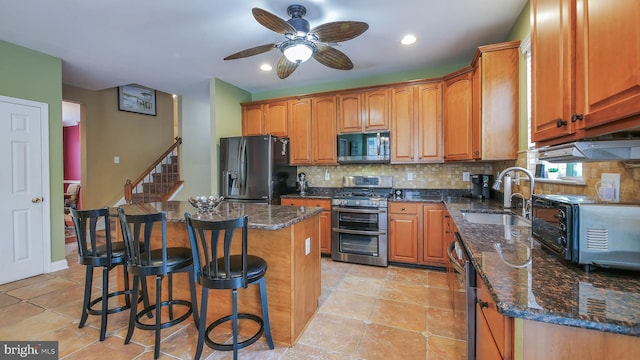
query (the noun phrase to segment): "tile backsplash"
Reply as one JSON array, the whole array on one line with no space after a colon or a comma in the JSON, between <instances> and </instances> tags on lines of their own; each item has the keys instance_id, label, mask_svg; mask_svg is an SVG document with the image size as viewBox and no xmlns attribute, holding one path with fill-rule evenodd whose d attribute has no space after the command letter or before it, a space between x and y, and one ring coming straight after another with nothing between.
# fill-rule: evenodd
<instances>
[{"instance_id":1,"label":"tile backsplash","mask_svg":"<svg viewBox=\"0 0 640 360\"><path fill-rule=\"evenodd\" d=\"M378 164L319 166L298 166L298 173L304 172L307 176L310 187L342 187L342 176L353 175L382 175L393 176L393 187L407 189L471 189L471 182L463 182L463 171L472 174L493 174L493 167L491 163L448 163L446 164ZM408 180L408 173L413 173L413 180ZM329 181L325 177L325 173L328 173Z\"/></svg>"}]
</instances>

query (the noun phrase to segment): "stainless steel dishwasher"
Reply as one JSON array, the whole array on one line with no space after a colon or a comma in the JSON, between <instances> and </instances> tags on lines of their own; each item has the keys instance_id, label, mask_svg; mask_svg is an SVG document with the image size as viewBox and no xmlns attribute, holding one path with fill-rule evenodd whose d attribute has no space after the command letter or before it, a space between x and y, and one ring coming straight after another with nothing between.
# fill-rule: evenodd
<instances>
[{"instance_id":1,"label":"stainless steel dishwasher","mask_svg":"<svg viewBox=\"0 0 640 360\"><path fill-rule=\"evenodd\" d=\"M458 232L454 232L455 239L448 247L447 251L450 263L449 271L450 285L452 292L452 305L454 311L461 311L465 312L466 325L465 330L465 335L467 359L475 359L475 342L476 338L475 333L476 307L476 274L475 269L466 250L463 245ZM464 291L464 296L456 296L455 292L459 292Z\"/></svg>"}]
</instances>

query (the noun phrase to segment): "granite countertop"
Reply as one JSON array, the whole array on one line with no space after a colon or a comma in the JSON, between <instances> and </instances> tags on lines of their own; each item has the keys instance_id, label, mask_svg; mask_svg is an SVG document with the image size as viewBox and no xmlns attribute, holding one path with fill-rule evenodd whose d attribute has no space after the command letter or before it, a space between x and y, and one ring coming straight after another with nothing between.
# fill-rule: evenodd
<instances>
[{"instance_id":1,"label":"granite countertop","mask_svg":"<svg viewBox=\"0 0 640 360\"><path fill-rule=\"evenodd\" d=\"M484 281L497 305L499 312L508 316L640 337L640 278L638 272L609 269L595 269L587 273L583 267L562 260L545 249L530 236L530 227L476 224L466 221L462 213L466 210L501 210L501 205L498 201L460 200L445 203L457 227L463 242L479 275Z\"/></svg>"},{"instance_id":2,"label":"granite countertop","mask_svg":"<svg viewBox=\"0 0 640 360\"><path fill-rule=\"evenodd\" d=\"M195 218L201 219L224 220L237 218L248 214L248 227L251 229L272 230L276 230L288 227L294 224L321 213L325 209L317 207L305 207L303 208L241 202L231 202L223 201L218 208L217 212L210 214L199 214L194 207L185 201L169 201L165 202L161 202L127 205L123 207L126 213L137 214L145 214L161 212L166 212L167 222L186 222L184 215L187 211Z\"/></svg>"}]
</instances>

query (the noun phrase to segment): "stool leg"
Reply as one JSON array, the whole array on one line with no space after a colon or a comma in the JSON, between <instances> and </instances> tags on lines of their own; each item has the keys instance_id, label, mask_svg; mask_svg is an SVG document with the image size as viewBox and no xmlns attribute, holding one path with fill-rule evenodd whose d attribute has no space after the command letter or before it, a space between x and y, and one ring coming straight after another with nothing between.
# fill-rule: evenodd
<instances>
[{"instance_id":1,"label":"stool leg","mask_svg":"<svg viewBox=\"0 0 640 360\"><path fill-rule=\"evenodd\" d=\"M195 278L193 271L188 272L189 276L191 299L193 316L195 325L199 327L198 310L196 293ZM206 310L206 305L205 308Z\"/></svg>"},{"instance_id":2,"label":"stool leg","mask_svg":"<svg viewBox=\"0 0 640 360\"><path fill-rule=\"evenodd\" d=\"M130 292L129 277L127 268L127 264L125 263L123 267L124 284L125 296L125 303L127 307L130 307L131 305L132 298L129 296L131 296Z\"/></svg>"},{"instance_id":3,"label":"stool leg","mask_svg":"<svg viewBox=\"0 0 640 360\"><path fill-rule=\"evenodd\" d=\"M135 325L136 318L137 312L137 307L138 301L133 301L130 308L130 312L128 329L124 344L128 344L132 337ZM139 276L134 275L133 279L133 283L132 298L137 300L139 290L139 286L140 282L142 282Z\"/></svg>"},{"instance_id":4,"label":"stool leg","mask_svg":"<svg viewBox=\"0 0 640 360\"><path fill-rule=\"evenodd\" d=\"M146 279L146 277L141 277L140 280L142 288L141 292L142 292L143 305L145 309L150 307L149 299L148 290ZM147 314L148 318L152 318L153 316L152 312L150 310ZM136 304L137 302L137 296L133 299L136 299ZM136 281L135 279L134 282Z\"/></svg>"},{"instance_id":5,"label":"stool leg","mask_svg":"<svg viewBox=\"0 0 640 360\"><path fill-rule=\"evenodd\" d=\"M237 294L237 289L234 288L232 291L232 299L233 307L232 311L233 311L232 315L233 333L233 356L234 360L237 360L238 344L238 317Z\"/></svg>"},{"instance_id":6,"label":"stool leg","mask_svg":"<svg viewBox=\"0 0 640 360\"><path fill-rule=\"evenodd\" d=\"M156 278L156 303L155 307L156 313L155 334L154 355L154 359L157 359L159 357L160 347L160 339L161 331L160 327L161 323L161 295L162 281L163 277L158 275Z\"/></svg>"},{"instance_id":7,"label":"stool leg","mask_svg":"<svg viewBox=\"0 0 640 360\"><path fill-rule=\"evenodd\" d=\"M260 294L261 298L262 314L264 326L264 333L268 344L270 349L274 349L273 341L271 336L269 316L268 313L268 308L266 288L266 282L264 277L259 280Z\"/></svg>"},{"instance_id":8,"label":"stool leg","mask_svg":"<svg viewBox=\"0 0 640 360\"><path fill-rule=\"evenodd\" d=\"M79 324L79 328L84 327L88 316L87 310L89 306L91 299L92 275L93 277L93 267L90 266L86 266L85 282L84 297L82 310L81 319Z\"/></svg>"},{"instance_id":9,"label":"stool leg","mask_svg":"<svg viewBox=\"0 0 640 360\"><path fill-rule=\"evenodd\" d=\"M206 321L208 298L208 289L203 286L202 289L201 306L201 310L198 327L198 338L197 342L196 353L193 360L199 360L201 356L204 342L204 338L206 331Z\"/></svg>"},{"instance_id":10,"label":"stool leg","mask_svg":"<svg viewBox=\"0 0 640 360\"><path fill-rule=\"evenodd\" d=\"M168 300L169 308L168 306L169 314L169 319L173 321L173 300L172 291L173 285L172 287L173 280L172 282L173 274L169 272L168 277Z\"/></svg>"},{"instance_id":11,"label":"stool leg","mask_svg":"<svg viewBox=\"0 0 640 360\"><path fill-rule=\"evenodd\" d=\"M102 297L101 322L100 337L100 341L104 341L106 333L107 322L108 300L109 289L108 288L109 267L103 267L102 270L103 279L102 280Z\"/></svg>"}]
</instances>

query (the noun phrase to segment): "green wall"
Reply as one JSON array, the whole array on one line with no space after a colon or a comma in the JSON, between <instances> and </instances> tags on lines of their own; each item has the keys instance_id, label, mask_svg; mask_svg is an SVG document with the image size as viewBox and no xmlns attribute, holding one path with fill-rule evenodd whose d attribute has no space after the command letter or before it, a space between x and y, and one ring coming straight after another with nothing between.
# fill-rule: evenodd
<instances>
[{"instance_id":1,"label":"green wall","mask_svg":"<svg viewBox=\"0 0 640 360\"><path fill-rule=\"evenodd\" d=\"M50 221L51 245L51 262L59 261L65 259L63 208L63 162L62 139L62 60L6 42L0 40L0 95L40 102L49 104L49 131L50 195L51 217Z\"/></svg>"}]
</instances>

